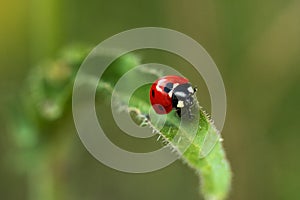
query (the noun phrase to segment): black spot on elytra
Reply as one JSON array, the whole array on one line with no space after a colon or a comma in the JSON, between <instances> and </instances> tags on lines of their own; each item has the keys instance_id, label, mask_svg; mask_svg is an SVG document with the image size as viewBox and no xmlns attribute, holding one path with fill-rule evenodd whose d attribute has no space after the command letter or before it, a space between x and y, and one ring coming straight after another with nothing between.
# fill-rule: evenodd
<instances>
[{"instance_id":1,"label":"black spot on elytra","mask_svg":"<svg viewBox=\"0 0 300 200\"><path fill-rule=\"evenodd\" d=\"M156 91L152 90L152 95L153 99L155 96L155 92Z\"/></svg>"},{"instance_id":2,"label":"black spot on elytra","mask_svg":"<svg viewBox=\"0 0 300 200\"><path fill-rule=\"evenodd\" d=\"M167 93L168 93L172 90L166 87L164 87L164 91Z\"/></svg>"},{"instance_id":3,"label":"black spot on elytra","mask_svg":"<svg viewBox=\"0 0 300 200\"><path fill-rule=\"evenodd\" d=\"M164 111L164 108L160 105L158 105L158 108L162 111Z\"/></svg>"},{"instance_id":4,"label":"black spot on elytra","mask_svg":"<svg viewBox=\"0 0 300 200\"><path fill-rule=\"evenodd\" d=\"M168 93L172 90L173 86L173 83L169 82L168 82L164 88L164 90L167 94Z\"/></svg>"}]
</instances>

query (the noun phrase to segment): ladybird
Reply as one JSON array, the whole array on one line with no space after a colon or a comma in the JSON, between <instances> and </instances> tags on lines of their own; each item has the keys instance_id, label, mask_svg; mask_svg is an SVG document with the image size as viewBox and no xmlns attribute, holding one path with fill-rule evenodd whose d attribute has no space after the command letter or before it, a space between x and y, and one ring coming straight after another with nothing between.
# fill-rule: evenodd
<instances>
[{"instance_id":1,"label":"ladybird","mask_svg":"<svg viewBox=\"0 0 300 200\"><path fill-rule=\"evenodd\" d=\"M157 114L167 114L173 110L176 110L177 115L180 117L183 115L188 115L186 116L191 117L191 108L195 103L194 99L194 95L196 91L196 88L193 88L189 80L183 77L174 75L165 76L160 78L153 83L150 90L150 95L149 93L151 103L153 108Z\"/></svg>"}]
</instances>

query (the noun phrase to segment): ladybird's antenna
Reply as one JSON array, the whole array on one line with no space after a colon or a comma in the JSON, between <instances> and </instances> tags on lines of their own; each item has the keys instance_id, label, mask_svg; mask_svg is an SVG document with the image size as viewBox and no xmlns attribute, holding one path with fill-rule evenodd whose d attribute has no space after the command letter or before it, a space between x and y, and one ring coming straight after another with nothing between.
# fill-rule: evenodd
<instances>
[{"instance_id":1,"label":"ladybird's antenna","mask_svg":"<svg viewBox=\"0 0 300 200\"><path fill-rule=\"evenodd\" d=\"M198 90L198 87L196 86L193 88L195 94Z\"/></svg>"}]
</instances>

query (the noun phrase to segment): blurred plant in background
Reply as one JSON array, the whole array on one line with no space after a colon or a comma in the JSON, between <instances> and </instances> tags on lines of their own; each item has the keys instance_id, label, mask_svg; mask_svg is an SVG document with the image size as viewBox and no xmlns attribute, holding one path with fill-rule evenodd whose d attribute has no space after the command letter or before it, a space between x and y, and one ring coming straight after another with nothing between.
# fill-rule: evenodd
<instances>
[{"instance_id":1,"label":"blurred plant in background","mask_svg":"<svg viewBox=\"0 0 300 200\"><path fill-rule=\"evenodd\" d=\"M65 160L69 155L70 141L65 135L58 135L56 130L63 119L66 109L70 109L68 105L70 101L74 78L79 67L82 61L88 52L88 47L73 47L65 50L56 59L47 61L38 66L31 69L31 72L26 75L28 78L20 90L20 94L17 94L10 104L10 108L8 112L12 116L8 116L10 125L8 130L16 145L10 155L17 154L15 162L20 171L27 175L29 190L29 199L66 199L62 196L65 189L63 177Z\"/></svg>"}]
</instances>

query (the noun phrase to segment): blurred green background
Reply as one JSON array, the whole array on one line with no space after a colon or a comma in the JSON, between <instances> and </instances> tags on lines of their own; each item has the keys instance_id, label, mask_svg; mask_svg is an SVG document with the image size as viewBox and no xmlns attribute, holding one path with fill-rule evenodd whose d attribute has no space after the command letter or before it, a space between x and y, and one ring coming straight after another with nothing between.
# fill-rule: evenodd
<instances>
[{"instance_id":1,"label":"blurred green background","mask_svg":"<svg viewBox=\"0 0 300 200\"><path fill-rule=\"evenodd\" d=\"M225 139L224 146L234 174L232 190L229 199L239 200L244 199L300 199L299 189L300 165L299 155L300 149L299 121L300 83L300 0L237 1L205 1L201 0L181 1L168 0L136 1L109 1L33 0L24 1L18 0L0 2L0 89L1 93L0 148L0 191L1 199L30 199L30 191L34 184L47 186L47 176L38 176L34 183L28 181L27 176L18 169L23 166L16 166L15 158L18 153L6 125L9 112L6 105L21 90L29 70L38 63L55 56L59 50L69 44L80 43L95 45L107 38L122 31L136 27L153 26L170 28L187 34L204 46L216 63L223 77L228 97L228 107L226 123L222 133ZM150 199L201 199L198 190L198 181L193 171L179 161L161 170L146 174L128 174L116 171L101 164L90 155L79 140L70 114L58 128L59 135L64 134L64 141L56 141L63 146L71 141L72 145L63 166L56 165L60 172L59 179L64 187L58 187L65 195L64 199ZM55 156L59 157L63 152L56 152ZM152 61L159 57L155 52ZM186 77L193 76L191 71ZM209 105L204 99L204 106Z\"/></svg>"}]
</instances>

